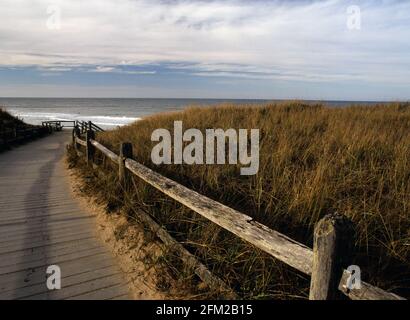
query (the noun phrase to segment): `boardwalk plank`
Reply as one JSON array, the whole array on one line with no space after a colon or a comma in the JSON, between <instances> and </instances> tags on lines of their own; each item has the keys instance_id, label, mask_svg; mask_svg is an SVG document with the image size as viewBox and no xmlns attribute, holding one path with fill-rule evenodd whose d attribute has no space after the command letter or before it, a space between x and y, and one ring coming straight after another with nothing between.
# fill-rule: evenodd
<instances>
[{"instance_id":1,"label":"boardwalk plank","mask_svg":"<svg viewBox=\"0 0 410 320\"><path fill-rule=\"evenodd\" d=\"M2 262L1 265L4 266L8 264L8 261L16 260L21 261L24 259L24 261L30 261L35 260L40 258L38 257L44 257L44 255L53 255L57 256L64 253L73 251L77 251L81 249L88 249L93 248L100 245L94 241L94 238L89 238L91 239L83 240L71 241L63 243L58 244L54 244L32 250L33 249L22 250L11 253L7 253L7 260L1 258Z\"/></svg>"},{"instance_id":2,"label":"boardwalk plank","mask_svg":"<svg viewBox=\"0 0 410 320\"><path fill-rule=\"evenodd\" d=\"M79 274L74 275L67 277L62 277L62 284L64 288L88 281L92 281L98 279L105 278L114 275L112 268L110 266L103 268L94 270ZM44 282L42 282L25 287L25 290L20 290L16 295L12 290L4 291L2 297L4 299L21 299L30 297L33 298L33 296L43 294L49 292Z\"/></svg>"},{"instance_id":3,"label":"boardwalk plank","mask_svg":"<svg viewBox=\"0 0 410 320\"><path fill-rule=\"evenodd\" d=\"M103 252L101 247L95 244L87 244L82 246L79 250L78 246L74 246L64 247L55 251L51 251L49 247L45 250L37 251L33 251L27 256L23 259L28 262L26 264L36 261L44 260L45 257L47 260L65 256L75 253L81 254L81 253L89 251L96 249L100 250ZM22 259L22 255L9 256L8 254L8 259L0 261L0 269L3 268L16 265L19 265Z\"/></svg>"},{"instance_id":4,"label":"boardwalk plank","mask_svg":"<svg viewBox=\"0 0 410 320\"><path fill-rule=\"evenodd\" d=\"M34 269L30 269L13 273L2 277L0 275L0 298L3 291L13 290L16 294L24 288L36 284L45 284L46 282L45 267L38 270ZM95 271L98 268L102 268L107 267L115 273L119 270L112 268L112 261L110 257L104 256L96 256L91 258L65 262L60 267L62 271L62 278ZM90 259L93 263L89 263ZM62 289L64 291L64 284Z\"/></svg>"},{"instance_id":5,"label":"boardwalk plank","mask_svg":"<svg viewBox=\"0 0 410 320\"><path fill-rule=\"evenodd\" d=\"M101 300L105 298L107 294L106 290L109 288L115 287L114 291L109 293L110 296L119 294L119 290L121 286L122 277L117 274L113 274L102 278L88 280L71 286L66 286L64 291L62 290L58 290L48 291L44 293L37 295L30 296L25 298L30 300L34 299L38 300L41 299L75 299L82 300L84 296L89 298L84 299L97 299Z\"/></svg>"},{"instance_id":6,"label":"boardwalk plank","mask_svg":"<svg viewBox=\"0 0 410 320\"><path fill-rule=\"evenodd\" d=\"M45 255L39 259L33 260L27 262L21 263L21 262L6 266L0 267L0 275L3 275L17 272L27 270L28 268L32 268L37 269L42 267L46 267L50 265L59 265L64 262L77 260L78 259L88 257L94 257L97 255L105 255L106 253L101 247L94 248L85 250L78 250L75 252L64 255L55 256L51 256Z\"/></svg>"},{"instance_id":7,"label":"boardwalk plank","mask_svg":"<svg viewBox=\"0 0 410 320\"><path fill-rule=\"evenodd\" d=\"M94 291L85 294L74 296L67 299L70 300L92 300L96 299L101 300L108 300L112 299L118 295L118 292L123 291L123 295L124 294L126 293L124 287L119 284L103 288L98 288L98 290Z\"/></svg>"}]
</instances>

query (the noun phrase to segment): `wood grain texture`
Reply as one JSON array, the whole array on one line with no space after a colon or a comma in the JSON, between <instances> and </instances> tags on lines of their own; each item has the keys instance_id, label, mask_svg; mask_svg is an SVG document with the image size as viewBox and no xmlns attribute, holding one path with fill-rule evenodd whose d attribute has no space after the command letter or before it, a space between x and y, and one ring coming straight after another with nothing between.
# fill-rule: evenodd
<instances>
[{"instance_id":1,"label":"wood grain texture","mask_svg":"<svg viewBox=\"0 0 410 320\"><path fill-rule=\"evenodd\" d=\"M300 243L255 221L250 217L198 193L183 186L161 175L131 159L127 159L125 163L127 168L136 175L169 196L218 225L259 248L267 253L306 274L310 275L312 270L313 255L311 249Z\"/></svg>"},{"instance_id":2,"label":"wood grain texture","mask_svg":"<svg viewBox=\"0 0 410 320\"><path fill-rule=\"evenodd\" d=\"M91 144L94 146L106 156L110 159L115 163L118 164L120 159L118 155L113 152L98 142L94 140L91 140Z\"/></svg>"},{"instance_id":3,"label":"wood grain texture","mask_svg":"<svg viewBox=\"0 0 410 320\"><path fill-rule=\"evenodd\" d=\"M316 225L314 231L313 266L309 298L311 300L333 300L341 298L341 294L338 288L339 281L343 273L343 268L347 266L351 260L352 252L352 244L354 241L354 235L352 223L344 216L336 214L330 214L321 219Z\"/></svg>"}]
</instances>

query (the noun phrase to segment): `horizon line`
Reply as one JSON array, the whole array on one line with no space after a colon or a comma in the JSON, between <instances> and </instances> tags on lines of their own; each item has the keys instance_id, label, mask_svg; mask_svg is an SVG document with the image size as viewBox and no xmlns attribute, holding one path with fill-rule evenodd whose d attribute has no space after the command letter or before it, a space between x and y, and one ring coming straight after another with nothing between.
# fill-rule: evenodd
<instances>
[{"instance_id":1,"label":"horizon line","mask_svg":"<svg viewBox=\"0 0 410 320\"><path fill-rule=\"evenodd\" d=\"M356 100L334 99L312 99L290 98L231 98L218 98L186 97L161 97L157 98L153 97L28 97L22 97L0 96L0 99L108 99L126 99L133 100L131 99L162 100L225 100L234 100L265 101L298 101L321 102L360 102L383 103L401 103L410 102L410 99L404 100L406 99L388 100Z\"/></svg>"}]
</instances>

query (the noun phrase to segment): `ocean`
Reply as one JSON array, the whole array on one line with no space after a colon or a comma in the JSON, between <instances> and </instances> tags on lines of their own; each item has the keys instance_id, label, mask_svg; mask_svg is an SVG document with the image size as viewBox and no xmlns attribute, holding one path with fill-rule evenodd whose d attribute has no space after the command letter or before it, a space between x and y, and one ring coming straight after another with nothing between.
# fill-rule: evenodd
<instances>
[{"instance_id":1,"label":"ocean","mask_svg":"<svg viewBox=\"0 0 410 320\"><path fill-rule=\"evenodd\" d=\"M77 120L92 121L96 124L104 128L108 129L128 124L140 119L145 116L161 112L174 111L180 110L193 105L202 106L223 103L245 104L254 103L265 103L272 100L249 100L227 99L144 99L137 98L133 99L126 99L116 98L112 99L102 98L0 98L0 108L4 108L12 114L31 124L41 124L42 121L55 120ZM373 103L370 102L328 101L323 101L332 106L341 107L354 103Z\"/></svg>"}]
</instances>

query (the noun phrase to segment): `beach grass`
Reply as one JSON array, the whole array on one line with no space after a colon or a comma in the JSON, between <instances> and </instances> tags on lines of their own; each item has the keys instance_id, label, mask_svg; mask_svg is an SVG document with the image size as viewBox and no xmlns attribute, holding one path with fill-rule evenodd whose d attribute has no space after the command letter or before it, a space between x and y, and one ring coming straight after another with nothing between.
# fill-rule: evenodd
<instances>
[{"instance_id":1,"label":"beach grass","mask_svg":"<svg viewBox=\"0 0 410 320\"><path fill-rule=\"evenodd\" d=\"M337 212L348 216L356 224L355 254L351 262L361 267L363 280L410 298L410 103L398 103L334 108L323 105L293 101L262 105L247 105L239 106L227 104L211 107L191 107L181 112L158 114L112 131L99 134L96 139L117 153L121 142L131 142L134 147L134 159L170 178L200 193L249 215L261 223L311 247L314 224L326 214ZM84 182L84 190L95 193L105 204L108 211L120 209L126 214L137 218L138 209L147 211L187 248L204 262L212 271L223 279L243 297L253 299L304 299L308 297L310 279L225 231L151 187L137 178L133 178L133 188L119 192L115 167L105 163L103 179L91 169L79 165L75 157L70 156L71 163L80 167L88 175ZM157 142L151 142L151 133L157 128L173 129L174 120L182 120L184 129L196 128L204 132L208 128L260 129L260 171L254 176L242 176L238 173L242 165L154 165L151 160L151 150Z\"/></svg>"},{"instance_id":2,"label":"beach grass","mask_svg":"<svg viewBox=\"0 0 410 320\"><path fill-rule=\"evenodd\" d=\"M0 107L0 131L12 128L14 128L17 126L22 126L26 125L23 121L12 115L4 109Z\"/></svg>"}]
</instances>

